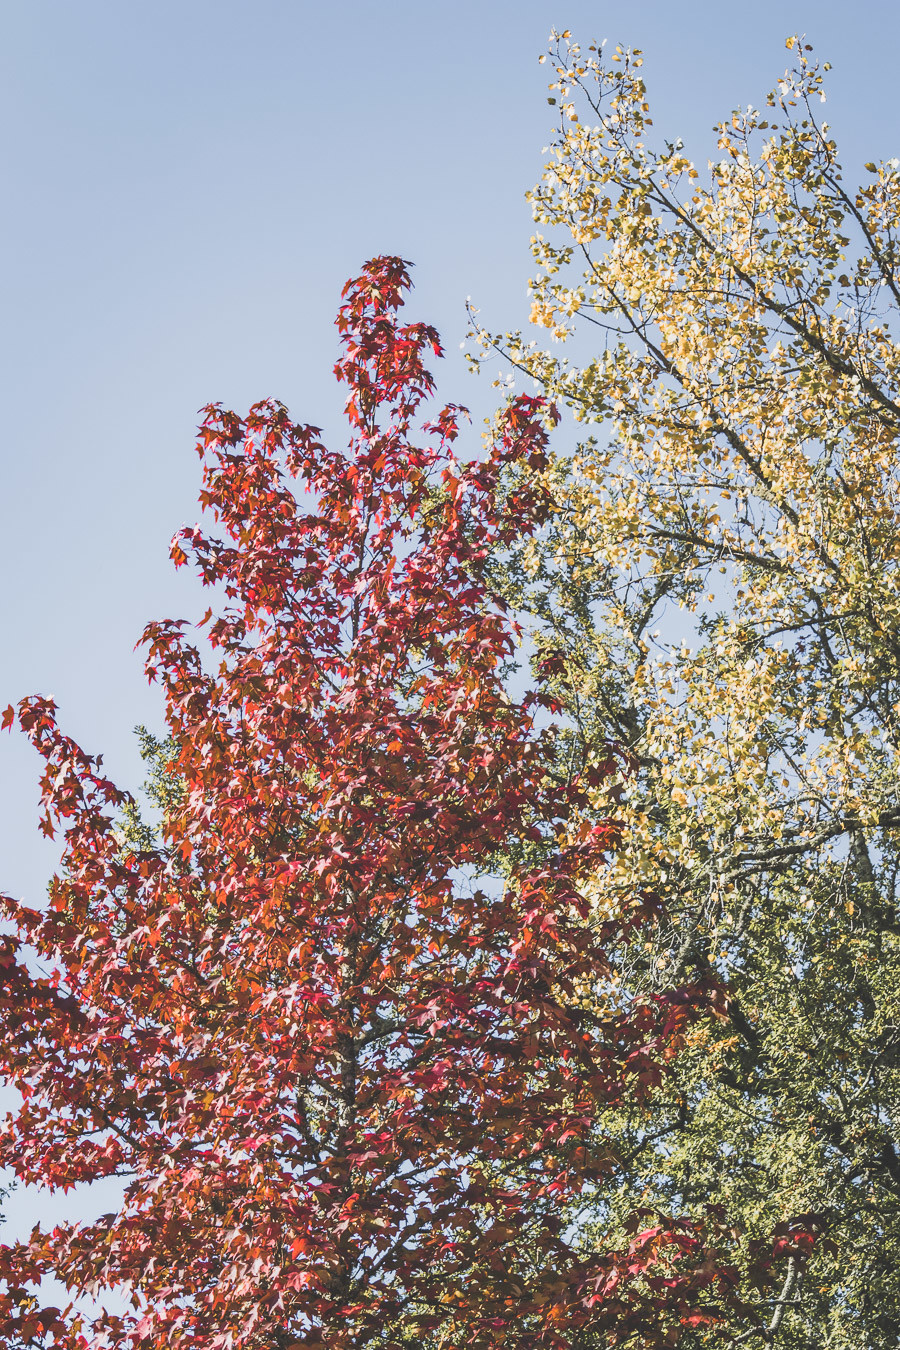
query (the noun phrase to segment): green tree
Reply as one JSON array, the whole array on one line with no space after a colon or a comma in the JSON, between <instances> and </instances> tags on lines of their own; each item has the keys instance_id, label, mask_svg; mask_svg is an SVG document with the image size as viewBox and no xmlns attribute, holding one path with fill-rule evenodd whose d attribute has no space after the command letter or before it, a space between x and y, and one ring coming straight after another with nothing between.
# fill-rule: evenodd
<instances>
[{"instance_id":1,"label":"green tree","mask_svg":"<svg viewBox=\"0 0 900 1350\"><path fill-rule=\"evenodd\" d=\"M661 894L667 916L641 951L618 964L623 997L674 987L694 971L723 985L722 1016L700 1028L658 1095L655 1129L623 1114L613 1122L628 1174L620 1199L623 1214L638 1197L695 1214L714 1203L741 1224L744 1258L775 1236L772 1289L758 1292L759 1320L735 1318L731 1332L697 1332L700 1341L869 1350L900 1345L900 955L897 763L900 704L900 349L898 345L900 181L897 161L867 166L863 187L845 187L833 135L819 117L823 75L799 40L788 40L793 63L762 110L738 110L719 128L718 159L701 174L676 141L654 144L639 51L582 49L566 34L554 35L552 92L561 117L541 183L530 195L536 220L532 323L550 332L555 350L519 333L493 336L476 324L480 361L497 352L571 410L586 434L577 451L548 470L557 509L543 537L525 543L506 572L508 591L534 616L539 659L571 714L571 753L602 758L610 740L627 748L633 765L622 784L623 846L595 887L597 915L635 888ZM776 1226L804 1211L819 1236L811 1252Z\"/></svg>"}]
</instances>

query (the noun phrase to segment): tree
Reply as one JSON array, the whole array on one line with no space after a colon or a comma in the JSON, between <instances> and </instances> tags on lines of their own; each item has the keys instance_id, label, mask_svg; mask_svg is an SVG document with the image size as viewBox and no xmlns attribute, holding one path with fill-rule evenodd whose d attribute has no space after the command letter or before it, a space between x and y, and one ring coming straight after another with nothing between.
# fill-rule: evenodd
<instances>
[{"instance_id":1,"label":"tree","mask_svg":"<svg viewBox=\"0 0 900 1350\"><path fill-rule=\"evenodd\" d=\"M678 984L688 971L724 982L729 1021L697 1028L691 1050L661 1087L658 1110L671 1129L633 1170L620 1200L626 1210L637 1193L696 1213L708 1202L723 1204L752 1244L799 1211L826 1237L810 1256L789 1244L780 1257L781 1294L755 1330L738 1316L732 1327L741 1343L868 1350L897 1345L900 1331L900 921L897 910L900 671L900 349L898 345L900 165L868 163L863 187L845 187L832 134L817 116L823 77L798 39L788 41L795 62L762 110L739 110L719 128L718 157L705 180L675 140L655 147L639 52L617 48L610 61L560 34L551 52L560 122L542 182L531 195L536 222L532 321L575 349L572 360L519 334L478 336L570 410L589 433L575 454L524 480L546 484L555 496L551 526L524 544L506 578L507 593L536 617L540 655L571 718L574 745L621 743L634 756L621 811L624 835L600 891L653 889L664 901L652 943L621 966L622 985L640 997Z\"/></svg>"},{"instance_id":2,"label":"tree","mask_svg":"<svg viewBox=\"0 0 900 1350\"><path fill-rule=\"evenodd\" d=\"M227 607L202 622L218 668L208 670L180 621L148 626L149 672L166 694L167 740L144 739L163 816L157 833L58 725L50 699L25 699L17 718L43 758L44 831L65 825L64 857L45 912L5 900L16 929L3 969L4 1069L25 1098L0 1141L0 1157L21 1179L55 1187L116 1174L128 1179L122 1209L89 1226L63 1225L4 1252L9 1266L51 1271L73 1291L133 1290L134 1317L103 1314L92 1330L117 1345L218 1347L581 1346L610 1343L672 1344L681 1326L712 1320L731 1283L715 1252L716 1226L635 1216L623 1244L585 1243L578 1216L589 1201L596 1211L621 1165L601 1125L605 1109L646 1098L711 994L701 982L622 1005L609 981L608 947L638 938L654 902L632 896L601 926L589 921L580 883L616 844L602 762L582 775L550 776L533 696L514 702L503 679L516 630L484 580L488 554L534 531L547 509L543 487L500 487L508 465L545 465L547 404L520 397L503 412L486 459L462 465L452 456L459 410L446 408L417 435L414 422L433 385L422 359L440 346L432 328L395 320L409 277L400 259L375 258L346 290L338 321L345 349L335 373L348 386L349 452L332 452L276 402L257 405L245 419L211 406L201 429L202 504L224 531L222 539L191 527L172 544L176 565L192 559ZM41 1331L11 1308L5 1331L25 1343ZM55 1343L81 1346L82 1325L73 1312ZM585 809L588 780L604 807Z\"/></svg>"}]
</instances>

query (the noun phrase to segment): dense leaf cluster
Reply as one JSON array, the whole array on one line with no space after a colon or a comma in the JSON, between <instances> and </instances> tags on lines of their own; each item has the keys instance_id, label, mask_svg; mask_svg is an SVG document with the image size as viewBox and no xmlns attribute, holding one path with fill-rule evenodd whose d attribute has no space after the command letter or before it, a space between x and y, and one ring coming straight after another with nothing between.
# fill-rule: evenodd
<instances>
[{"instance_id":1,"label":"dense leaf cluster","mask_svg":"<svg viewBox=\"0 0 900 1350\"><path fill-rule=\"evenodd\" d=\"M63 1224L1 1251L11 1275L0 1330L7 1343L261 1349L411 1345L557 1347L631 1341L671 1345L683 1326L706 1323L732 1298L736 1276L717 1254L721 1224L638 1213L586 1241L585 1223L615 1194L622 1165L605 1120L622 1103L647 1101L715 992L707 979L622 1002L602 997L612 974L610 953L636 941L655 911L650 898L632 897L598 924L583 893L617 839L607 808L591 808L588 779L547 773L552 734L536 729L533 696L512 700L502 676L516 630L485 579L490 556L533 534L547 513L547 492L539 481L502 486L510 467L546 468L546 404L521 397L504 411L486 458L463 464L454 457L457 411L447 407L422 428L415 420L433 385L423 357L441 349L432 328L397 321L409 274L400 259L377 258L346 288L338 322L345 351L335 370L348 389L349 449L333 452L275 402L256 406L245 419L212 406L201 428L202 503L219 536L198 525L173 542L176 565L191 559L225 606L203 620L203 651L180 621L147 627L148 671L165 693L167 738L144 737L161 828L145 827L131 801L59 727L53 702L36 696L21 703L17 719L43 759L44 831L64 830L63 862L42 911L5 899L3 917L14 926L0 968L1 1068L24 1098L0 1137L0 1160L22 1180L60 1189L102 1177L124 1178L122 1207L92 1224ZM40 1311L22 1282L50 1271L74 1293L130 1290L133 1314Z\"/></svg>"},{"instance_id":2,"label":"dense leaf cluster","mask_svg":"<svg viewBox=\"0 0 900 1350\"><path fill-rule=\"evenodd\" d=\"M823 77L799 41L788 42L796 60L762 110L738 110L720 129L718 158L704 181L677 141L655 145L638 52L583 50L562 34L551 52L560 123L542 182L531 196L537 223L532 320L564 345L547 349L517 334L480 338L571 409L592 435L544 476L556 509L543 538L526 542L506 574L507 593L534 616L543 665L570 714L572 750L586 756L614 740L631 752L633 768L623 785L623 844L595 889L598 916L617 894L647 886L663 899L665 917L643 952L627 952L618 973L629 994L676 987L688 972L723 982L727 1019L699 1029L658 1096L658 1132L649 1147L632 1112L616 1115L619 1137L634 1159L620 1205L648 1196L691 1215L719 1203L741 1230L746 1261L777 1226L804 1212L817 1239L810 1251L788 1244L774 1264L781 1286L758 1305L769 1312L756 1330L740 1315L731 1328L740 1343L848 1350L886 1350L900 1339L900 980L898 749L900 745L900 283L897 278L900 184L897 161L869 166L863 187L845 187L833 137L818 115ZM724 1327L698 1340L723 1345Z\"/></svg>"}]
</instances>

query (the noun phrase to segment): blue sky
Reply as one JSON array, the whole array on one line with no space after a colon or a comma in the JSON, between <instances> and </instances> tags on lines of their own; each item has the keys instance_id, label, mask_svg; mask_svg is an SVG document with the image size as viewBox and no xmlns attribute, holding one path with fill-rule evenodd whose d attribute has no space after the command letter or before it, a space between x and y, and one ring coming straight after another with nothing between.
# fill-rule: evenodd
<instances>
[{"instance_id":1,"label":"blue sky","mask_svg":"<svg viewBox=\"0 0 900 1350\"><path fill-rule=\"evenodd\" d=\"M470 294L493 329L523 323L531 225L523 194L536 180L552 124L541 54L551 26L570 28L584 43L601 38L642 48L657 129L703 164L715 145L711 124L737 104L758 103L787 65L784 37L799 29L833 65L827 110L852 181L863 161L900 154L895 88L900 6L868 0L736 5L515 0L455 0L452 4L334 0L328 7L299 0L78 0L7 0L0 11L3 209L1 395L4 409L0 706L36 690L56 696L63 725L127 787L142 778L131 729L139 720L159 729L162 711L133 647L146 619L201 614L197 590L167 562L168 540L194 517L200 465L192 450L197 409L213 399L242 410L260 396L280 396L297 416L340 434L340 397L329 374L337 351L332 323L342 282L375 252L400 253L417 263L413 312L442 329L449 354L440 372L440 394L487 413L492 390L466 372L458 351ZM36 762L20 738L0 741L0 888L38 901L55 855L36 832ZM9 1211L18 1223L30 1208L23 1196Z\"/></svg>"}]
</instances>

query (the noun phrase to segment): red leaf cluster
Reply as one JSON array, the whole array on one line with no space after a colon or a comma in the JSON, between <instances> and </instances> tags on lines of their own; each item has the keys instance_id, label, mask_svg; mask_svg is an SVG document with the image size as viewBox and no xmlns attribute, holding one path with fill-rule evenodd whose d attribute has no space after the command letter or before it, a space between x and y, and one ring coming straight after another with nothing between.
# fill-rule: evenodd
<instances>
[{"instance_id":1,"label":"red leaf cluster","mask_svg":"<svg viewBox=\"0 0 900 1350\"><path fill-rule=\"evenodd\" d=\"M20 938L6 940L0 971L4 1069L25 1099L0 1140L0 1159L23 1180L59 1188L113 1174L129 1179L122 1210L90 1226L64 1225L4 1253L12 1292L0 1311L7 1343L56 1335L56 1344L85 1345L76 1323L34 1313L21 1281L50 1269L74 1291L130 1284L141 1306L133 1319L103 1316L95 1329L114 1345L263 1348L439 1345L566 1347L589 1333L621 1341L643 1328L644 1344L670 1344L680 1325L706 1321L702 1291L729 1284L690 1225L650 1225L618 1252L585 1253L568 1206L598 1190L617 1165L602 1133L602 1111L653 1081L697 1003L689 996L589 1017L575 997L585 981L602 982L617 923L589 925L579 883L616 843L611 823L578 820L578 790L549 776L529 700L514 701L503 683L515 627L484 581L490 552L537 529L548 504L505 469L544 461L550 407L521 397L506 410L486 457L464 465L452 455L460 410L447 407L418 433L413 424L433 386L424 355L441 350L434 330L396 318L410 279L400 259L376 258L346 290L338 321L352 442L338 453L272 401L243 417L211 406L202 427L203 505L220 533L188 528L172 545L176 565L190 560L224 604L204 621L212 664L176 622L148 626L149 671L164 689L178 794L156 848L127 852L115 822L126 798L58 727L50 700L26 699L18 717L43 759L44 829L65 829L65 856L45 913L4 902Z\"/></svg>"}]
</instances>

